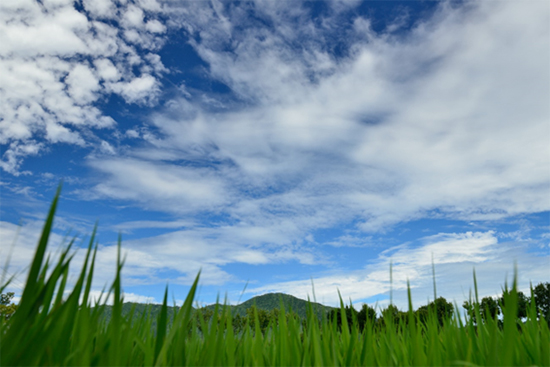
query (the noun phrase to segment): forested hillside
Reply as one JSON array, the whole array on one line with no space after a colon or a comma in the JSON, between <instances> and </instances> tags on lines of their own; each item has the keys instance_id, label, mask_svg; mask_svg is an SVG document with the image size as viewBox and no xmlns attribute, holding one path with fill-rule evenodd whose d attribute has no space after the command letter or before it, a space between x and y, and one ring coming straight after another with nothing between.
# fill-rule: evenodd
<instances>
[{"instance_id":1,"label":"forested hillside","mask_svg":"<svg viewBox=\"0 0 550 367\"><path fill-rule=\"evenodd\" d=\"M264 310L268 312L281 308L281 300L287 313L291 310L301 318L305 318L307 314L308 301L297 298L293 296L281 293L270 293L263 295L254 297L238 305L230 305L233 317L237 315L243 317L247 316L247 310L251 308L255 305L259 310ZM134 319L138 319L145 312L150 312L154 324L163 305L157 304L147 304L128 302L123 304L122 311L123 315L129 315L134 308ZM313 302L311 303L319 318L323 317L334 308ZM104 315L107 322L111 320L112 306L105 306ZM180 307L168 306L168 320L172 319L175 312ZM212 304L201 308L213 312L216 305Z\"/></svg>"},{"instance_id":2,"label":"forested hillside","mask_svg":"<svg viewBox=\"0 0 550 367\"><path fill-rule=\"evenodd\" d=\"M302 318L305 318L307 314L308 301L297 298L293 296L281 293L269 293L264 295L254 297L236 306L230 306L233 312L231 313L234 315L246 316L247 314L246 310L255 305L260 310L270 311L281 308L281 300L287 312L291 310ZM319 317L322 317L333 309L332 307L326 306L319 303L310 302ZM215 309L215 305L210 305L205 307L211 310Z\"/></svg>"}]
</instances>

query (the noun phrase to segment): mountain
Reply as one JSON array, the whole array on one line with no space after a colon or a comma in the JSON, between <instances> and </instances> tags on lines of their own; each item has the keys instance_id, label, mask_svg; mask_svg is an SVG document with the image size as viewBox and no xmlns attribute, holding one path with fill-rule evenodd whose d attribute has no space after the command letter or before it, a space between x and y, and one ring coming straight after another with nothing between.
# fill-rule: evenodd
<instances>
[{"instance_id":1,"label":"mountain","mask_svg":"<svg viewBox=\"0 0 550 367\"><path fill-rule=\"evenodd\" d=\"M242 316L246 316L246 310L254 305L259 309L270 311L276 308L280 310L281 306L281 300L287 313L290 310L298 314L301 318L305 318L307 314L308 301L297 298L293 296L282 293L270 293L254 297L238 305L229 306L231 309L234 315L238 314ZM319 303L311 302L311 304L318 317L322 317L333 309L332 307L326 306ZM204 307L213 310L216 306L215 304Z\"/></svg>"},{"instance_id":2,"label":"mountain","mask_svg":"<svg viewBox=\"0 0 550 367\"><path fill-rule=\"evenodd\" d=\"M302 318L306 318L307 314L308 301L297 298L293 296L281 293L269 293L263 295L254 297L238 305L229 305L233 315L246 316L246 310L255 305L258 309L262 309L268 312L276 308L279 309L281 300L287 313L290 309ZM134 319L138 318L149 309L153 324L156 324L156 320L161 308L161 304L147 304L127 302L123 304L122 311L123 315L128 315L133 306L135 310ZM311 302L314 310L318 317L320 318L334 308L318 303ZM112 306L106 306L104 313L106 321L110 321L112 310ZM175 310L173 306L168 306L168 320L173 318ZM214 304L203 307L213 311L217 304Z\"/></svg>"}]
</instances>

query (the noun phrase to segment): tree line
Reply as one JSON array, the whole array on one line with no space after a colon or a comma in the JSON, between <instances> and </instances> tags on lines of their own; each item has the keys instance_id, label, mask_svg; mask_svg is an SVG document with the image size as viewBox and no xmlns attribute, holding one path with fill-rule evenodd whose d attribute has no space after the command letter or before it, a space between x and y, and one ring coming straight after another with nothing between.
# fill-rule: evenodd
<instances>
[{"instance_id":1,"label":"tree line","mask_svg":"<svg viewBox=\"0 0 550 367\"><path fill-rule=\"evenodd\" d=\"M550 327L550 282L540 283L533 288L532 297L528 297L521 291L517 291L517 317L520 319L527 317L529 308L534 304L538 317L542 316L548 321ZM490 297L483 297L479 303L472 301L464 301L463 306L467 312L468 316L474 320L474 322L478 322L476 314L476 305L479 311L479 314L483 322L490 318L494 319L503 313L503 310L506 306L506 300L510 294L510 290L504 290L503 294L498 298Z\"/></svg>"},{"instance_id":2,"label":"tree line","mask_svg":"<svg viewBox=\"0 0 550 367\"><path fill-rule=\"evenodd\" d=\"M344 317L349 327L355 323L361 331L368 323L377 327L384 327L389 321L396 325L403 323L408 323L410 319L408 311L402 311L392 304L381 310L380 316L372 306L365 304L358 311L351 305L347 305L342 308L333 308L324 314L328 321L336 324L338 329L341 329ZM522 292L517 292L517 313L518 321L526 317L533 301L539 317L542 316L550 322L550 282L538 284L533 290L533 297L528 297ZM265 331L271 325L277 325L279 321L280 310L276 308L267 310L252 306L247 309L245 317L236 313L232 318L233 327L236 332L242 331L248 325L254 329L258 321L260 330ZM502 313L506 301L509 297L511 291L505 290L500 297L483 297L479 303L475 301L466 301L462 304L467 314L476 324L476 307L481 317L481 322L485 322L489 318L495 318ZM440 297L418 308L413 314L415 321L426 324L431 314L435 315L438 325L443 326L446 320L451 319L455 310L454 305L443 297ZM204 322L211 322L214 311L210 308L204 307L197 310L196 316L199 326L201 317ZM287 319L293 318L305 324L306 319L291 311L285 313Z\"/></svg>"},{"instance_id":3,"label":"tree line","mask_svg":"<svg viewBox=\"0 0 550 367\"><path fill-rule=\"evenodd\" d=\"M246 315L242 316L238 313L232 316L232 324L234 332L238 333L244 330L247 326L254 330L257 323L260 330L264 332L268 329L270 325L278 325L281 312L277 307L267 311L254 305L246 309ZM203 307L196 310L195 315L198 327L201 329L203 324L212 322L215 311L208 307ZM300 317L296 312L291 310L289 311L285 311L285 316L287 323L292 319L304 323L305 319ZM218 323L222 318L222 314L224 306L220 304L218 316Z\"/></svg>"},{"instance_id":4,"label":"tree line","mask_svg":"<svg viewBox=\"0 0 550 367\"><path fill-rule=\"evenodd\" d=\"M361 331L370 319L370 325L382 327L390 320L396 325L400 322L409 323L409 312L400 311L395 305L391 304L381 311L381 317L377 316L376 310L372 307L364 304L359 311L351 306L344 306L345 317L348 325L357 324ZM543 317L550 324L550 282L540 283L533 288L532 297L528 297L521 291L517 291L517 315L518 321L528 316L530 306L534 306L538 317ZM463 305L467 315L474 323L485 322L490 318L494 319L501 315L506 305L506 299L510 299L511 291L505 289L501 297L483 297L479 303L474 300L465 301ZM446 319L450 319L455 311L455 307L442 296L426 305L419 307L414 313L414 319L422 323L426 323L431 312L435 315L440 327L444 324ZM341 309L333 309L326 317L337 325L340 329L342 324ZM480 314L481 320L477 320L476 314Z\"/></svg>"}]
</instances>

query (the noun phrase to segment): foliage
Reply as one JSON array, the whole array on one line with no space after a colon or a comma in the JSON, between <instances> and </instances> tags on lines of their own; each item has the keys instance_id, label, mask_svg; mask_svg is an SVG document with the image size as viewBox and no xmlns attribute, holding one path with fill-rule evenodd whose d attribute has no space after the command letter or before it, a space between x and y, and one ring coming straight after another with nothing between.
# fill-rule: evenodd
<instances>
[{"instance_id":1,"label":"foliage","mask_svg":"<svg viewBox=\"0 0 550 367\"><path fill-rule=\"evenodd\" d=\"M7 320L12 316L17 309L17 305L16 304L11 302L14 296L14 292L8 292L8 293L0 295L0 319Z\"/></svg>"},{"instance_id":2,"label":"foliage","mask_svg":"<svg viewBox=\"0 0 550 367\"><path fill-rule=\"evenodd\" d=\"M549 321L550 321L550 281L545 283L541 283L536 286L533 290L534 299L536 304L539 315L541 315Z\"/></svg>"},{"instance_id":3,"label":"foliage","mask_svg":"<svg viewBox=\"0 0 550 367\"><path fill-rule=\"evenodd\" d=\"M337 330L341 331L343 323L347 324L350 331L355 323L361 332L362 332L367 325L374 325L377 319L376 310L372 307L366 304L363 304L361 310L357 311L352 305L344 306L342 314L342 309L332 309L327 315L327 320L337 326ZM342 315L344 315L345 321L343 319Z\"/></svg>"},{"instance_id":4,"label":"foliage","mask_svg":"<svg viewBox=\"0 0 550 367\"><path fill-rule=\"evenodd\" d=\"M416 312L420 321L426 323L428 319L430 312L434 312L437 317L438 322L440 326L444 325L445 321L452 318L454 311L454 306L443 297L439 297L434 301L431 302L427 305L419 307L419 308Z\"/></svg>"},{"instance_id":5,"label":"foliage","mask_svg":"<svg viewBox=\"0 0 550 367\"><path fill-rule=\"evenodd\" d=\"M372 307L364 303L361 309L357 314L357 322L360 329L362 331L368 323L372 324L375 322L376 318L376 310Z\"/></svg>"},{"instance_id":6,"label":"foliage","mask_svg":"<svg viewBox=\"0 0 550 367\"><path fill-rule=\"evenodd\" d=\"M342 309L334 309L327 315L327 319L331 322L335 324L340 332L344 323L351 329L355 319L356 321L358 318L358 313L356 309L351 306L346 306Z\"/></svg>"},{"instance_id":7,"label":"foliage","mask_svg":"<svg viewBox=\"0 0 550 367\"><path fill-rule=\"evenodd\" d=\"M168 316L167 292L157 315L153 318L149 311L139 314L133 306L125 316L122 295L120 241L115 276L109 291L114 300L108 322L103 316L106 297L92 304L89 299L97 248L94 229L79 275L71 289L67 289L69 267L73 258L70 254L71 243L55 263L44 258L58 199L56 194L35 253L17 312L7 321L0 323L1 366L78 366L163 366L167 365L188 366L257 366L262 365L285 366L394 366L398 365L419 366L473 366L550 365L550 332L540 306L530 305L525 322L517 324L518 296L516 284L503 295L502 328L491 318L476 324L470 319L464 322L454 314L453 319L445 319L441 328L435 313L429 313L425 323L420 322L409 301L409 312L402 312L393 306L386 308L380 323L367 316L362 331L351 307L340 305L341 332L326 316L319 320L312 304L308 304L306 323L295 317L288 317L281 301L278 312L267 313L271 319L262 333L263 320L257 307L247 314L244 326L238 334L234 332L233 316L229 307L215 306L208 323L203 312L194 312L192 307L200 273L196 278L182 306L174 310L173 319ZM474 315L481 321L480 305L474 304ZM350 325L347 308L352 316ZM150 332L154 320L156 327ZM371 315L367 308L364 315Z\"/></svg>"},{"instance_id":8,"label":"foliage","mask_svg":"<svg viewBox=\"0 0 550 367\"><path fill-rule=\"evenodd\" d=\"M494 298L490 297L484 297L482 300L481 304L482 316L483 316L485 321L489 318L495 319L494 318L501 313L500 312L500 311L498 303Z\"/></svg>"},{"instance_id":9,"label":"foliage","mask_svg":"<svg viewBox=\"0 0 550 367\"><path fill-rule=\"evenodd\" d=\"M485 322L489 319L494 319L505 312L502 311L506 308L506 299L509 299L514 291L514 310L518 322L528 317L530 307L534 308L538 317L542 317L550 322L550 283L539 283L532 291L532 297L526 296L523 292L504 288L502 295L497 299L490 297L484 297L480 303L471 300L464 302L463 306L466 310L469 317L476 323L476 307L478 308L482 321Z\"/></svg>"},{"instance_id":10,"label":"foliage","mask_svg":"<svg viewBox=\"0 0 550 367\"><path fill-rule=\"evenodd\" d=\"M481 302L481 304L471 301L464 301L463 306L466 310L469 317L476 323L478 319L477 316L477 311L479 311L481 320L485 322L490 319L495 319L500 313L499 303L491 297L484 297Z\"/></svg>"},{"instance_id":11,"label":"foliage","mask_svg":"<svg viewBox=\"0 0 550 367\"><path fill-rule=\"evenodd\" d=\"M517 301L517 317L520 319L527 317L529 306L530 301L523 292L519 291L517 294L518 303ZM501 309L506 307L505 302L506 299L509 298L510 290L504 290L502 296L498 300L498 304Z\"/></svg>"},{"instance_id":12,"label":"foliage","mask_svg":"<svg viewBox=\"0 0 550 367\"><path fill-rule=\"evenodd\" d=\"M260 310L270 311L281 308L281 302L287 311L291 310L301 318L305 319L307 316L307 311L309 302L283 293L269 293L254 297L238 305L232 306L234 305L228 306L230 309L233 315L239 315L243 317L247 316L248 312L247 310L254 306ZM333 309L333 308L318 303L310 302L319 318L321 318ZM213 310L217 305L210 305L205 307Z\"/></svg>"},{"instance_id":13,"label":"foliage","mask_svg":"<svg viewBox=\"0 0 550 367\"><path fill-rule=\"evenodd\" d=\"M258 327L263 333L268 327L270 323L270 319L269 315L267 311L263 309L258 309L255 305L247 309L247 318L249 326L254 330Z\"/></svg>"},{"instance_id":14,"label":"foliage","mask_svg":"<svg viewBox=\"0 0 550 367\"><path fill-rule=\"evenodd\" d=\"M256 326L256 321L258 322L259 328L262 333L266 332L270 326L278 326L281 312L277 307L269 311L253 306L246 309L246 315L244 317L237 313L232 318L233 331L236 333L240 333L248 327L254 330ZM210 306L203 307L195 311L197 321L200 321L201 317L209 326L212 322L221 322L221 315L224 313L234 314L235 309L227 305L218 305L217 308L224 312L218 313L218 319L214 320L213 318L216 307L213 308ZM297 313L288 310L285 314L286 322L290 322L291 319L300 322L301 319ZM199 322L198 326L201 331L201 326Z\"/></svg>"}]
</instances>

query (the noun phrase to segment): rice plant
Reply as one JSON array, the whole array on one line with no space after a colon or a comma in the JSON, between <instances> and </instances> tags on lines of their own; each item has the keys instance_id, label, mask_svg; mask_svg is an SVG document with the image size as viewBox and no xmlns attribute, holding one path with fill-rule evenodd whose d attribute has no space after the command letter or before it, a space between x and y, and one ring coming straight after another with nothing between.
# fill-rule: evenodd
<instances>
[{"instance_id":1,"label":"rice plant","mask_svg":"<svg viewBox=\"0 0 550 367\"><path fill-rule=\"evenodd\" d=\"M71 253L72 241L53 264L45 255L59 197L59 190L54 199L35 252L17 311L9 319L0 321L0 365L5 366L40 366L45 365L74 366L274 366L503 366L550 366L550 332L544 316L537 313L535 303L531 301L525 322L518 322L517 289L515 281L510 288L505 287L502 319L481 316L482 312L477 301L473 303L473 316L463 321L456 306L452 317L441 319L429 308L427 318L421 319L413 312L409 287L409 311L404 317L396 318L387 312L379 322L369 318L360 328L356 316L349 321L342 301L338 319L320 318L311 303L305 322L295 317L288 317L282 300L278 314L265 329L260 327L258 312L254 311L255 322L248 322L240 329L235 331L230 307L216 306L209 320L192 308L200 273L196 278L183 304L171 318L168 314L167 290L159 313L154 321L149 313L122 313L123 299L121 277L123 265L119 241L115 279L104 298L91 302L90 295L97 249L94 245L95 229L91 237L79 275L72 289L67 289L69 267L73 261ZM108 296L113 296L111 315L108 320L103 317Z\"/></svg>"}]
</instances>

